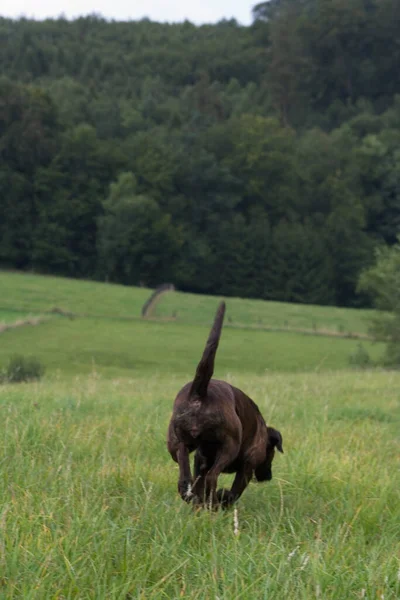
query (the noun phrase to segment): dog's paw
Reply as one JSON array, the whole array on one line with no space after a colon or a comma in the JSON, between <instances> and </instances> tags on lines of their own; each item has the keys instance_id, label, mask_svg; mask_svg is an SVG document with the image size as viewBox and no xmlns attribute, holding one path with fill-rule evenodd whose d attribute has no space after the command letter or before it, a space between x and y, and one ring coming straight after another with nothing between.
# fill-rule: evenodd
<instances>
[{"instance_id":1,"label":"dog's paw","mask_svg":"<svg viewBox=\"0 0 400 600\"><path fill-rule=\"evenodd\" d=\"M236 498L234 494L230 491L222 488L223 489L218 490L217 493L217 497L219 505L223 508L227 508L232 505L235 501Z\"/></svg>"},{"instance_id":2,"label":"dog's paw","mask_svg":"<svg viewBox=\"0 0 400 600\"><path fill-rule=\"evenodd\" d=\"M192 491L192 482L189 480L183 480L178 482L178 491L182 499L187 502L191 502L194 496L193 492Z\"/></svg>"}]
</instances>

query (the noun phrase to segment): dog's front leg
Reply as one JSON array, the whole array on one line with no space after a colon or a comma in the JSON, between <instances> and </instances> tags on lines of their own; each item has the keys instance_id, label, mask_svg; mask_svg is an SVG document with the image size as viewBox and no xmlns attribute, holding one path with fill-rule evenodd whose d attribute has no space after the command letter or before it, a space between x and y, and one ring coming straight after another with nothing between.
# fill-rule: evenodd
<instances>
[{"instance_id":1,"label":"dog's front leg","mask_svg":"<svg viewBox=\"0 0 400 600\"><path fill-rule=\"evenodd\" d=\"M231 490L220 489L217 493L218 500L223 507L227 507L231 505L236 501L237 501L244 491L251 480L253 472L251 465L243 464L239 469L236 474L232 485Z\"/></svg>"},{"instance_id":2,"label":"dog's front leg","mask_svg":"<svg viewBox=\"0 0 400 600\"><path fill-rule=\"evenodd\" d=\"M177 454L177 459L179 467L179 474L178 489L179 493L183 500L190 503L192 496L192 478L190 466L189 455L189 451L184 443L179 443Z\"/></svg>"}]
</instances>

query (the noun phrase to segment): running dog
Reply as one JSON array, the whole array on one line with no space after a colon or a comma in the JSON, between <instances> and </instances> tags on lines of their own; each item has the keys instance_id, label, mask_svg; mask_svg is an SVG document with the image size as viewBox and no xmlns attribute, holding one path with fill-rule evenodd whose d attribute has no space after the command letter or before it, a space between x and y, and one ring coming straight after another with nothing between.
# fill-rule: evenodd
<instances>
[{"instance_id":1,"label":"running dog","mask_svg":"<svg viewBox=\"0 0 400 600\"><path fill-rule=\"evenodd\" d=\"M216 313L213 326L210 333L193 381L188 383L179 391L173 406L173 412L168 429L167 446L173 460L179 464L178 492L185 501L215 507L228 507L240 497L254 475L257 481L269 481L272 477L272 463L276 449L283 454L281 433L272 427L267 426L257 406L244 392L224 381L212 379L215 357L220 338L225 311L225 303L221 302ZM217 481L220 473L236 473L230 490L221 489L217 491ZM192 478L189 455L192 451L196 451L194 459L194 479Z\"/></svg>"}]
</instances>

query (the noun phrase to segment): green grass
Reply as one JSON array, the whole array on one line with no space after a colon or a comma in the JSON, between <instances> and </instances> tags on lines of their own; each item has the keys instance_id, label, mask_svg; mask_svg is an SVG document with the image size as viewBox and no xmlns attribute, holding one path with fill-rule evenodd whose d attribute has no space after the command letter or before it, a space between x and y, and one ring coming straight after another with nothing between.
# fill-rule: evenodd
<instances>
[{"instance_id":1,"label":"green grass","mask_svg":"<svg viewBox=\"0 0 400 600\"><path fill-rule=\"evenodd\" d=\"M142 307L151 293L150 289L69 279L57 277L35 275L23 273L0 272L0 287L1 291L0 310L6 312L14 311L16 319L20 318L17 312L38 314L57 308L73 313L96 316L104 316L118 318L125 318L140 317Z\"/></svg>"},{"instance_id":2,"label":"green grass","mask_svg":"<svg viewBox=\"0 0 400 600\"><path fill-rule=\"evenodd\" d=\"M10 322L28 311L46 311L55 306L76 314L87 314L88 318L52 318L36 327L22 327L2 333L0 342L0 368L15 354L33 355L42 361L47 371L57 371L68 374L87 373L96 368L111 377L143 373L178 373L186 377L191 377L202 352L217 303L215 298L173 293L163 294L156 306L156 311L172 300L186 309L183 320L143 320L138 318L143 302L148 298L150 290L49 277L2 272L0 282L4 291L0 302L14 308L1 309ZM219 367L226 371L262 374L275 371L322 371L346 368L351 354L357 349L358 342L337 337L312 336L288 331L283 332L269 331L252 324L265 308L273 306L276 314L280 306L284 316L290 310L300 315L294 326L304 324L300 317L311 310L320 310L334 321L335 312L358 315L357 311L330 308L287 305L228 298L228 311L218 358ZM364 341L363 345L375 361L383 355L383 345ZM247 308L250 312L246 324ZM137 318L124 319L129 316Z\"/></svg>"},{"instance_id":3,"label":"green grass","mask_svg":"<svg viewBox=\"0 0 400 600\"><path fill-rule=\"evenodd\" d=\"M0 366L5 363L10 355L24 353L40 359L48 370L58 370L69 374L90 372L94 366L110 376L135 375L142 373L176 373L191 377L201 356L208 333L208 327L169 322L145 321L141 320L125 321L101 319L73 319L57 318L35 327L23 327L0 334ZM350 354L355 351L359 342L355 340L304 335L289 332L281 333L247 329L224 328L217 360L217 368L219 372L245 373L252 372L258 374L275 371L321 371L347 368ZM379 359L383 352L383 345L366 341L363 345L373 359Z\"/></svg>"},{"instance_id":4,"label":"green grass","mask_svg":"<svg viewBox=\"0 0 400 600\"><path fill-rule=\"evenodd\" d=\"M11 320L14 314L16 320L30 314L41 314L56 307L75 314L113 318L140 318L142 306L149 297L153 290L118 285L53 277L0 271L0 288L2 292L0 302L0 323L4 314ZM234 298L228 298L226 325L241 328L246 327L277 330L300 330L315 333L329 333L334 335L367 334L374 311L365 310L293 304ZM215 297L175 292L169 292L162 295L155 305L152 314L153 318L168 319L186 323L210 326L219 298Z\"/></svg>"},{"instance_id":5,"label":"green grass","mask_svg":"<svg viewBox=\"0 0 400 600\"><path fill-rule=\"evenodd\" d=\"M247 326L271 329L285 329L327 332L334 334L347 334L351 333L366 334L375 311L369 310L353 309L261 301L236 298L227 298L227 318L228 324L239 327ZM154 309L153 316L161 318L174 318L179 321L202 324L210 324L220 298L215 297L175 292L168 292L161 296Z\"/></svg>"},{"instance_id":6,"label":"green grass","mask_svg":"<svg viewBox=\"0 0 400 600\"><path fill-rule=\"evenodd\" d=\"M6 599L80 598L97 600L160 599L223 600L249 599L287 600L381 598L394 600L400 596L400 538L399 401L400 373L273 374L258 376L257 370L224 370L218 360L220 374L245 390L257 401L267 420L283 433L285 454L275 457L272 483L250 485L237 505L239 535L234 536L233 511L223 513L195 512L177 496L177 467L165 449L166 430L174 395L182 383L180 375L163 370L150 377L133 371L132 378L104 379L100 372L60 379L55 375L39 383L0 387L0 466L0 597Z\"/></svg>"},{"instance_id":7,"label":"green grass","mask_svg":"<svg viewBox=\"0 0 400 600\"><path fill-rule=\"evenodd\" d=\"M138 316L150 290L35 276L0 273L2 314L40 314L56 306L72 313L88 314L88 318L52 318L36 327L19 327L0 333L0 369L14 354L34 355L47 369L42 382L0 386L0 598L124 600L139 599L243 600L400 598L400 471L399 467L400 373L348 370L348 358L358 348L358 340L265 330L265 328L310 329L316 321L322 330L366 332L366 312L228 299L228 316L218 353L215 374L244 389L259 405L268 422L282 430L285 454L276 456L271 484L251 484L237 505L239 535L234 535L233 512L194 512L177 495L177 466L166 452L165 437L174 395L192 375L203 350L218 299L171 293L162 296L154 312L167 320L120 319ZM383 344L362 343L375 361L383 354ZM232 479L224 475L219 483L226 485ZM176 309L176 320L168 320Z\"/></svg>"},{"instance_id":8,"label":"green grass","mask_svg":"<svg viewBox=\"0 0 400 600\"><path fill-rule=\"evenodd\" d=\"M30 312L25 311L21 311L7 310L0 309L0 324L9 324L24 320L33 317L37 317L39 314L34 314Z\"/></svg>"}]
</instances>

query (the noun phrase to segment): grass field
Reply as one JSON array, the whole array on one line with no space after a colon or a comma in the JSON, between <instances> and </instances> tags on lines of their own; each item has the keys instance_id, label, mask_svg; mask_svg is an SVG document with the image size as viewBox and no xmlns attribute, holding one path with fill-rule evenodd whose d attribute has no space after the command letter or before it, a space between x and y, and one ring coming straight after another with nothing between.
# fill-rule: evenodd
<instances>
[{"instance_id":1,"label":"grass field","mask_svg":"<svg viewBox=\"0 0 400 600\"><path fill-rule=\"evenodd\" d=\"M92 316L102 316L118 318L125 318L140 317L142 307L152 291L146 288L138 288L87 281L81 281L56 277L0 271L0 288L1 292L0 305L0 311L7 311L27 313L42 313L57 308L69 312Z\"/></svg>"},{"instance_id":2,"label":"grass field","mask_svg":"<svg viewBox=\"0 0 400 600\"><path fill-rule=\"evenodd\" d=\"M358 340L265 330L257 323L261 313L284 322L292 310L291 328L307 329L305 313L320 315L325 328L345 327L361 333L366 313L315 307L281 306L251 301L228 299L228 317L219 348L215 375L243 388L256 400L268 421L283 433L285 454L275 457L272 483L250 485L237 505L239 533L234 535L234 512L195 512L177 495L177 466L166 452L165 436L174 396L182 384L194 375L218 299L166 293L155 307L159 320L137 318L150 291L43 277L0 274L9 291L2 295L3 313L41 314L55 306L71 312L89 315L84 318L53 317L35 327L19 327L0 333L0 369L13 354L34 355L47 367L41 382L0 386L0 599L84 599L103 600L158 599L223 600L396 599L400 597L400 396L400 372L348 370L349 355L357 350ZM383 354L383 345L361 342L376 361ZM166 307L172 300L179 308L175 319L169 319Z\"/></svg>"},{"instance_id":3,"label":"grass field","mask_svg":"<svg viewBox=\"0 0 400 600\"><path fill-rule=\"evenodd\" d=\"M374 311L366 310L272 302L257 300L249 300L238 298L228 298L228 324L232 326L241 327L249 326L257 328L299 330L336 334L367 334ZM215 297L175 292L167 292L161 296L154 309L153 316L161 318L173 318L179 321L202 324L207 324L211 322L219 299Z\"/></svg>"},{"instance_id":4,"label":"grass field","mask_svg":"<svg viewBox=\"0 0 400 600\"><path fill-rule=\"evenodd\" d=\"M43 362L47 370L70 374L90 372L94 367L111 377L120 376L136 376L142 373L180 374L188 377L192 376L203 349L209 328L181 323L136 320L127 322L104 319L73 319L59 318L53 319L34 328L22 327L2 334L0 340L0 366L5 363L10 355L22 353L32 354ZM224 328L218 355L218 371L222 372L263 374L276 371L321 371L342 369L348 367L350 354L356 352L359 342L355 340L296 334L292 332L283 333L246 329ZM373 359L379 359L383 352L383 344L364 341L363 345Z\"/></svg>"},{"instance_id":5,"label":"grass field","mask_svg":"<svg viewBox=\"0 0 400 600\"><path fill-rule=\"evenodd\" d=\"M4 314L16 320L30 314L44 313L55 308L81 315L126 319L140 317L142 306L149 297L152 290L104 283L67 279L56 277L4 272L0 272L0 323ZM366 334L374 311L331 307L326 307L262 301L237 298L229 298L226 325L239 328L248 327L261 329L300 330L311 332L329 333L333 335ZM152 318L175 320L179 322L209 326L219 300L215 297L175 292L169 292L160 296L152 312Z\"/></svg>"},{"instance_id":6,"label":"grass field","mask_svg":"<svg viewBox=\"0 0 400 600\"><path fill-rule=\"evenodd\" d=\"M32 599L54 598L105 599L303 599L400 598L399 398L400 374L388 373L350 373L259 376L253 373L228 376L232 382L245 388L257 401L269 422L283 431L285 453L274 460L274 478L269 484L251 484L236 507L240 533L234 536L233 511L211 514L205 510L197 514L177 496L177 467L168 456L164 441L173 397L182 382L175 374L105 380L98 371L89 375L60 380L54 377L37 384L0 387L1 434L0 443L0 597Z\"/></svg>"},{"instance_id":7,"label":"grass field","mask_svg":"<svg viewBox=\"0 0 400 600\"><path fill-rule=\"evenodd\" d=\"M28 318L39 316L37 314L31 313L24 311L4 310L0 309L0 325L5 324L9 324L24 320Z\"/></svg>"}]
</instances>

